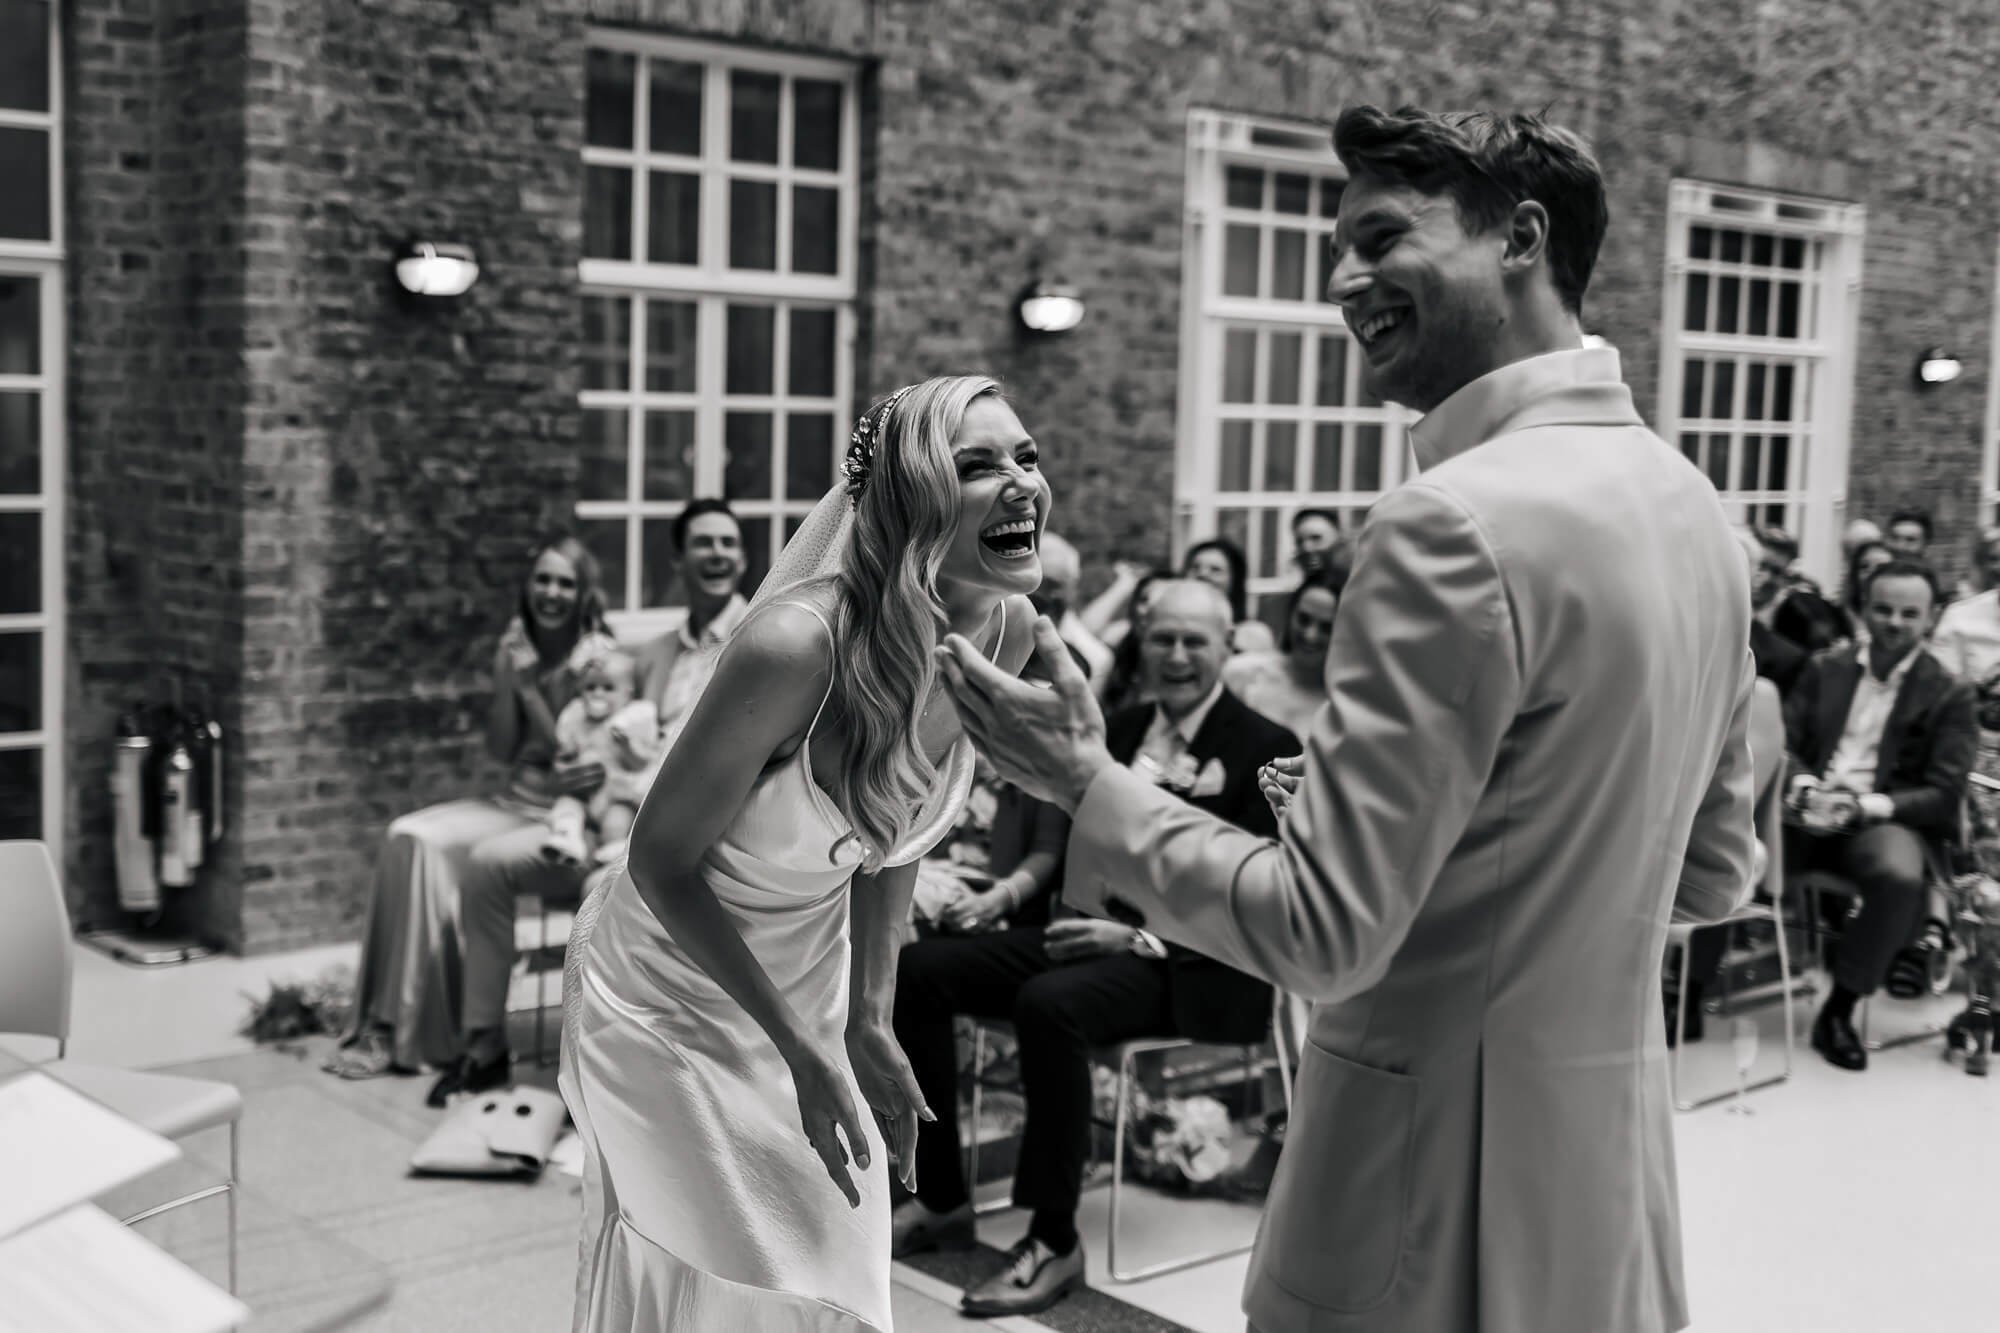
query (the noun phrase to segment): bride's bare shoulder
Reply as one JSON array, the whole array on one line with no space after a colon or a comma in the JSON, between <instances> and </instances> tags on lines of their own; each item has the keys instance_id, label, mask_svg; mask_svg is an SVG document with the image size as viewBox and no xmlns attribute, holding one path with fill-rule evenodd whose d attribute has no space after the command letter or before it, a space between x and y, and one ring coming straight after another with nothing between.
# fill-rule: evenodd
<instances>
[{"instance_id":1,"label":"bride's bare shoulder","mask_svg":"<svg viewBox=\"0 0 2000 1333\"><path fill-rule=\"evenodd\" d=\"M762 607L736 630L717 667L718 675L726 677L733 686L761 694L777 687L788 693L816 694L824 685L831 668L831 642L827 623L797 602L817 599L803 597Z\"/></svg>"}]
</instances>

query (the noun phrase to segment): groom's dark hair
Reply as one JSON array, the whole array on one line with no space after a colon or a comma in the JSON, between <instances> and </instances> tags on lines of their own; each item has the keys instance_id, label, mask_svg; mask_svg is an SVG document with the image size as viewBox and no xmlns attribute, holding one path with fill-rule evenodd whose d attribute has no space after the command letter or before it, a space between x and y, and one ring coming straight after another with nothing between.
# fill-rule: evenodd
<instances>
[{"instance_id":1,"label":"groom's dark hair","mask_svg":"<svg viewBox=\"0 0 2000 1333\"><path fill-rule=\"evenodd\" d=\"M1428 194L1449 194L1466 231L1479 234L1505 223L1518 203L1533 199L1548 212L1550 224L1547 251L1553 285L1565 309L1577 316L1609 220L1602 171L1583 139L1530 113L1459 112L1435 113L1408 106L1391 112L1365 105L1347 108L1338 116L1333 133L1335 151L1350 173L1407 185Z\"/></svg>"}]
</instances>

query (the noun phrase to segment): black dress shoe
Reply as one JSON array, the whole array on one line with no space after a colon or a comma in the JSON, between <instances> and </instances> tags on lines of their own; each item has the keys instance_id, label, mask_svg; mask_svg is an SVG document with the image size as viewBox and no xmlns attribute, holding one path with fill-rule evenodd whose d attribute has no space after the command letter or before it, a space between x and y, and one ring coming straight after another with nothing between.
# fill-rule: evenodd
<instances>
[{"instance_id":1,"label":"black dress shoe","mask_svg":"<svg viewBox=\"0 0 2000 1333\"><path fill-rule=\"evenodd\" d=\"M1866 1070L1868 1063L1868 1054L1849 1018L1823 1010L1815 1021L1811 1036L1811 1045L1831 1064L1839 1068L1855 1071Z\"/></svg>"},{"instance_id":2,"label":"black dress shoe","mask_svg":"<svg viewBox=\"0 0 2000 1333\"><path fill-rule=\"evenodd\" d=\"M426 1100L428 1107L443 1108L455 1093L479 1093L511 1085L511 1053L504 1050L487 1061L476 1062L469 1056L462 1058L458 1065L444 1073L432 1086Z\"/></svg>"}]
</instances>

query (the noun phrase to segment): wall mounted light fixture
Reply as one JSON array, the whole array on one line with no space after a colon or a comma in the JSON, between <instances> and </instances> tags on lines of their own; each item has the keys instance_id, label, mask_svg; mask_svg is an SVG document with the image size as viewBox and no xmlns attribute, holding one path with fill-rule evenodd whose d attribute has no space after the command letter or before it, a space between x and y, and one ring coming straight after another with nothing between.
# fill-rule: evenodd
<instances>
[{"instance_id":1,"label":"wall mounted light fixture","mask_svg":"<svg viewBox=\"0 0 2000 1333\"><path fill-rule=\"evenodd\" d=\"M1962 361L1942 347L1933 346L1924 350L1917 361L1915 372L1916 382L1920 388L1946 383L1958 378L1963 369Z\"/></svg>"},{"instance_id":2,"label":"wall mounted light fixture","mask_svg":"<svg viewBox=\"0 0 2000 1333\"><path fill-rule=\"evenodd\" d=\"M1058 334L1070 331L1080 323L1085 313L1085 305L1078 291L1067 284L1036 279L1023 293L1017 303L1016 312L1021 325L1030 332L1041 334Z\"/></svg>"},{"instance_id":3,"label":"wall mounted light fixture","mask_svg":"<svg viewBox=\"0 0 2000 1333\"><path fill-rule=\"evenodd\" d=\"M477 280L480 270L472 250L464 245L423 241L413 241L399 250L393 267L399 286L414 295L434 297L456 297L467 291Z\"/></svg>"}]
</instances>

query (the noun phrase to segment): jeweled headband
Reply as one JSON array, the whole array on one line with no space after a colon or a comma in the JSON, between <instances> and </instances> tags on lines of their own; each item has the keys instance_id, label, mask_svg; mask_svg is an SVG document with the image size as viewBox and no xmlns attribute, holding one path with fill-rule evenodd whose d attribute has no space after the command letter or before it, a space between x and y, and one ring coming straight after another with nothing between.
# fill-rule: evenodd
<instances>
[{"instance_id":1,"label":"jeweled headband","mask_svg":"<svg viewBox=\"0 0 2000 1333\"><path fill-rule=\"evenodd\" d=\"M843 468L850 497L857 504L868 482L884 422L902 397L916 386L908 385L895 391L875 410L863 414L854 427Z\"/></svg>"}]
</instances>

